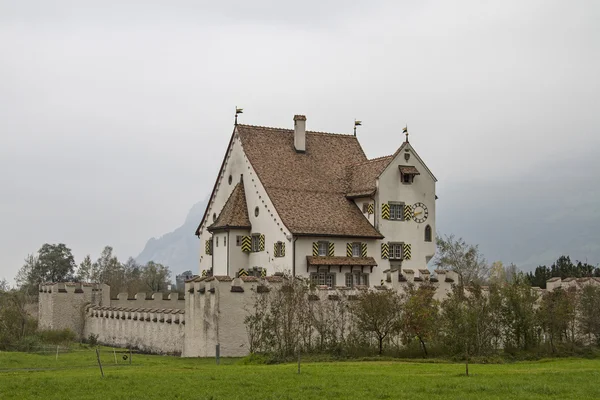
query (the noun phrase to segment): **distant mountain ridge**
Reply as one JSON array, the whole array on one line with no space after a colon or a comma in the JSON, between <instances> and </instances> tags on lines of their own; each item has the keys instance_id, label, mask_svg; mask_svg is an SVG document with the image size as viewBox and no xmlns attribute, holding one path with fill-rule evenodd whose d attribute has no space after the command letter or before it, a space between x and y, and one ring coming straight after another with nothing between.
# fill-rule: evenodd
<instances>
[{"instance_id":1,"label":"distant mountain ridge","mask_svg":"<svg viewBox=\"0 0 600 400\"><path fill-rule=\"evenodd\" d=\"M136 261L140 263L145 263L149 261L154 261L169 266L174 276L184 271L190 270L194 273L198 273L198 261L200 253L200 242L194 233L202 217L206 207L207 201L203 200L193 205L186 218L182 226L169 233L165 234L158 238L150 238L141 253L136 257Z\"/></svg>"}]
</instances>

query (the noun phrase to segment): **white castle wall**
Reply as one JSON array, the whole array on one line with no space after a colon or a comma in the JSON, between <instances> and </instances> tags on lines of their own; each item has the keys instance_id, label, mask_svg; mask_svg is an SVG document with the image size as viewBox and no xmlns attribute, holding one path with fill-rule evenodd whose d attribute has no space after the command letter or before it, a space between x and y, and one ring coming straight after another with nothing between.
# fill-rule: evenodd
<instances>
[{"instance_id":1,"label":"white castle wall","mask_svg":"<svg viewBox=\"0 0 600 400\"><path fill-rule=\"evenodd\" d=\"M110 299L110 305L114 307L139 308L147 308L151 309L155 308L164 309L185 309L185 301L184 297L175 292L171 293L164 293L160 292L154 293L147 293L141 292L131 296L127 293L119 293L116 299Z\"/></svg>"}]
</instances>

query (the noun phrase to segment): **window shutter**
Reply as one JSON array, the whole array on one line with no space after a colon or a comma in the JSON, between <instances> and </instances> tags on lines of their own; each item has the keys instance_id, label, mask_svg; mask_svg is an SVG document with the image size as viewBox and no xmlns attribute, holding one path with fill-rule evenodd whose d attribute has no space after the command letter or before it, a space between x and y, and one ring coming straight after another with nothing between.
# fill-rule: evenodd
<instances>
[{"instance_id":1,"label":"window shutter","mask_svg":"<svg viewBox=\"0 0 600 400\"><path fill-rule=\"evenodd\" d=\"M248 272L243 268L240 268L237 275L239 276L237 277L246 277L248 276Z\"/></svg>"},{"instance_id":2,"label":"window shutter","mask_svg":"<svg viewBox=\"0 0 600 400\"><path fill-rule=\"evenodd\" d=\"M274 257L279 257L278 244L280 242L275 242L274 244L273 253Z\"/></svg>"},{"instance_id":3,"label":"window shutter","mask_svg":"<svg viewBox=\"0 0 600 400\"><path fill-rule=\"evenodd\" d=\"M318 256L319 254L319 247L318 242L313 242L312 245L312 255L314 256Z\"/></svg>"},{"instance_id":4,"label":"window shutter","mask_svg":"<svg viewBox=\"0 0 600 400\"><path fill-rule=\"evenodd\" d=\"M409 205L404 205L403 208L403 217L404 221L409 221L412 219L413 215L413 211L411 206Z\"/></svg>"},{"instance_id":5,"label":"window shutter","mask_svg":"<svg viewBox=\"0 0 600 400\"><path fill-rule=\"evenodd\" d=\"M347 257L351 257L353 256L353 252L352 243L347 243L346 248L346 255Z\"/></svg>"},{"instance_id":6,"label":"window shutter","mask_svg":"<svg viewBox=\"0 0 600 400\"><path fill-rule=\"evenodd\" d=\"M410 260L411 258L411 244L408 244L404 243L402 249L402 255L404 260Z\"/></svg>"},{"instance_id":7,"label":"window shutter","mask_svg":"<svg viewBox=\"0 0 600 400\"><path fill-rule=\"evenodd\" d=\"M367 257L367 243L363 242L361 244L361 257Z\"/></svg>"},{"instance_id":8,"label":"window shutter","mask_svg":"<svg viewBox=\"0 0 600 400\"><path fill-rule=\"evenodd\" d=\"M281 242L280 255L281 257L285 257L285 242Z\"/></svg>"},{"instance_id":9,"label":"window shutter","mask_svg":"<svg viewBox=\"0 0 600 400\"><path fill-rule=\"evenodd\" d=\"M265 235L263 234L261 234L259 238L259 251L264 251L265 249Z\"/></svg>"},{"instance_id":10,"label":"window shutter","mask_svg":"<svg viewBox=\"0 0 600 400\"><path fill-rule=\"evenodd\" d=\"M390 219L390 206L388 203L384 203L383 202L381 211L382 219Z\"/></svg>"},{"instance_id":11,"label":"window shutter","mask_svg":"<svg viewBox=\"0 0 600 400\"><path fill-rule=\"evenodd\" d=\"M242 237L242 241L241 243L242 251L247 253L251 252L252 248L252 241L251 236L247 235L243 236Z\"/></svg>"},{"instance_id":12,"label":"window shutter","mask_svg":"<svg viewBox=\"0 0 600 400\"><path fill-rule=\"evenodd\" d=\"M211 253L210 248L211 250L210 241L211 240L206 240L205 243L205 254L210 255Z\"/></svg>"},{"instance_id":13,"label":"window shutter","mask_svg":"<svg viewBox=\"0 0 600 400\"><path fill-rule=\"evenodd\" d=\"M262 268L261 271L261 277L263 278L267 276L267 272L266 268Z\"/></svg>"},{"instance_id":14,"label":"window shutter","mask_svg":"<svg viewBox=\"0 0 600 400\"><path fill-rule=\"evenodd\" d=\"M368 206L367 210L368 214L374 214L374 205L373 203L369 203Z\"/></svg>"},{"instance_id":15,"label":"window shutter","mask_svg":"<svg viewBox=\"0 0 600 400\"><path fill-rule=\"evenodd\" d=\"M328 245L328 250L327 255L331 257L334 256L334 250L335 246L333 242L329 242Z\"/></svg>"},{"instance_id":16,"label":"window shutter","mask_svg":"<svg viewBox=\"0 0 600 400\"><path fill-rule=\"evenodd\" d=\"M389 259L389 244L387 243L381 243L381 258L384 259Z\"/></svg>"}]
</instances>

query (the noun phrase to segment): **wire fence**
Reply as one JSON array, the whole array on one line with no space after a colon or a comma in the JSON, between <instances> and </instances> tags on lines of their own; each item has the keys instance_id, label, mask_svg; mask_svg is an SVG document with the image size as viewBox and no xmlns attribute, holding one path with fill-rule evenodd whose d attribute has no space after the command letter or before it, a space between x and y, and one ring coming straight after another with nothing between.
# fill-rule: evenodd
<instances>
[{"instance_id":1,"label":"wire fence","mask_svg":"<svg viewBox=\"0 0 600 400\"><path fill-rule=\"evenodd\" d=\"M131 348L117 348L96 346L74 345L39 345L35 346L5 346L5 350L0 351L0 372L37 371L65 369L99 368L102 375L105 368L138 366L142 364L140 358L144 353Z\"/></svg>"}]
</instances>

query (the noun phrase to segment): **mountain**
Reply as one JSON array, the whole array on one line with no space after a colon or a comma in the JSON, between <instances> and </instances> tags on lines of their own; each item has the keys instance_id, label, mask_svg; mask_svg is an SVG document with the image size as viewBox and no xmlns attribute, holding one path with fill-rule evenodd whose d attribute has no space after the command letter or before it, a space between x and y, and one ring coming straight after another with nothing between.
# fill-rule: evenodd
<instances>
[{"instance_id":1,"label":"mountain","mask_svg":"<svg viewBox=\"0 0 600 400\"><path fill-rule=\"evenodd\" d=\"M206 200L196 203L190 210L182 226L169 233L165 234L158 239L152 238L148 240L142 252L136 257L136 261L140 263L145 263L149 261L154 261L169 266L174 275L190 269L195 274L198 269L198 260L200 252L200 242L194 233L202 217L207 204Z\"/></svg>"}]
</instances>

